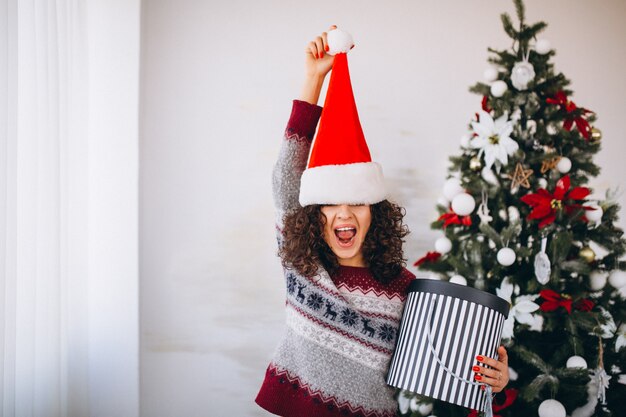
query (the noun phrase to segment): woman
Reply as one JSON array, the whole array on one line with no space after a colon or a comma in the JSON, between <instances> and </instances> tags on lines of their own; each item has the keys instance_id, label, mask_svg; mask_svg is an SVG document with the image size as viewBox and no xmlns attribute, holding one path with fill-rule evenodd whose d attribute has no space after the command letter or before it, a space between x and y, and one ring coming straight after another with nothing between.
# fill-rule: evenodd
<instances>
[{"instance_id":1,"label":"woman","mask_svg":"<svg viewBox=\"0 0 626 417\"><path fill-rule=\"evenodd\" d=\"M405 268L401 245L408 231L403 222L403 209L387 200L380 166L371 159L359 121L350 83L346 53L351 47L333 56L327 54L330 48L327 33L323 33L305 47L306 77L299 100L295 100L275 169L273 187L278 216L279 253L284 267L287 291L286 309L287 330L272 359L256 401L260 406L277 415L288 417L361 416L389 417L397 415L397 402L394 398L394 390L386 385L385 380L409 283L416 277ZM476 378L493 387L494 392L500 392L508 380L507 352L500 346L498 361L486 357L483 361L495 369L475 367ZM317 104L324 78L333 69L323 112ZM321 113L321 120L314 147L309 149Z\"/></svg>"}]
</instances>

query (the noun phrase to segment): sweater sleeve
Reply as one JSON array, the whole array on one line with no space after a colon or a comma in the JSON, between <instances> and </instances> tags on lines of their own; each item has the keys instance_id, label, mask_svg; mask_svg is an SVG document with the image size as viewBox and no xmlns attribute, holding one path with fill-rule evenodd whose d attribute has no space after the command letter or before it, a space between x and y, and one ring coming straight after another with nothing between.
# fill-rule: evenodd
<instances>
[{"instance_id":1,"label":"sweater sleeve","mask_svg":"<svg viewBox=\"0 0 626 417\"><path fill-rule=\"evenodd\" d=\"M282 218L286 213L299 207L300 178L306 166L311 144L321 113L322 107L298 100L294 100L291 115L286 127L278 158L273 171L273 196L276 209L278 227L282 230Z\"/></svg>"}]
</instances>

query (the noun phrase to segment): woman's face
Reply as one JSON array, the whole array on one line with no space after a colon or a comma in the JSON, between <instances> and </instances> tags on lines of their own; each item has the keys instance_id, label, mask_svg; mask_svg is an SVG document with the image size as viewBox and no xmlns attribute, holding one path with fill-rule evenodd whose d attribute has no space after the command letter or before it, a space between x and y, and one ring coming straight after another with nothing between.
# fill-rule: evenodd
<instances>
[{"instance_id":1,"label":"woman's face","mask_svg":"<svg viewBox=\"0 0 626 417\"><path fill-rule=\"evenodd\" d=\"M366 266L363 257L362 250L362 246L371 223L371 213L369 205L333 205L329 206L322 206L321 211L326 219L324 227L324 239L336 256L340 265L349 266L357 266L361 267Z\"/></svg>"}]
</instances>

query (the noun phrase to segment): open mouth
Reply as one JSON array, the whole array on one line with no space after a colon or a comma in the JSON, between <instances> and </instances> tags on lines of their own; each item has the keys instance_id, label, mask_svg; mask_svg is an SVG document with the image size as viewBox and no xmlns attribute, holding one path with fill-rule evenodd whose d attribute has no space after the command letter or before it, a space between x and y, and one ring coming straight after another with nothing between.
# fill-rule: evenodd
<instances>
[{"instance_id":1,"label":"open mouth","mask_svg":"<svg viewBox=\"0 0 626 417\"><path fill-rule=\"evenodd\" d=\"M339 245L343 247L347 247L351 246L354 241L356 234L356 227L347 226L345 227L339 227L334 229L335 234L337 238Z\"/></svg>"}]
</instances>

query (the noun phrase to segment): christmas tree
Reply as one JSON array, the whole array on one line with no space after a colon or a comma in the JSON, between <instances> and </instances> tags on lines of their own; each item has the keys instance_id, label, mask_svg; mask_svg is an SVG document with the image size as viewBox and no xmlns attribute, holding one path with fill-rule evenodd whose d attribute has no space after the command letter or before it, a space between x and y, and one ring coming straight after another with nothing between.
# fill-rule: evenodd
<instances>
[{"instance_id":1,"label":"christmas tree","mask_svg":"<svg viewBox=\"0 0 626 417\"><path fill-rule=\"evenodd\" d=\"M561 73L556 73L551 60L555 53L548 41L537 36L547 27L545 23L526 24L523 1L514 0L519 25L506 14L501 15L504 29L513 42L511 48L503 50L490 49L490 66L484 73L485 82L478 83L469 90L482 96L481 107L470 122L468 134L461 145L461 155L450 157L449 175L443 190L444 198L437 207L441 217L430 226L443 232L433 249L416 262L420 270L429 271L441 279L472 286L496 294L510 302L511 310L503 331L503 343L508 350L511 379L506 390L494 397L493 414L503 416L617 416L626 413L626 273L620 259L626 251L626 242L616 224L619 208L611 192L602 200L591 200L587 181L600 173L592 158L600 149L602 134L594 125L596 118L594 112L573 102L569 80ZM478 412L402 392L399 399L401 412L408 416L479 416Z\"/></svg>"}]
</instances>

